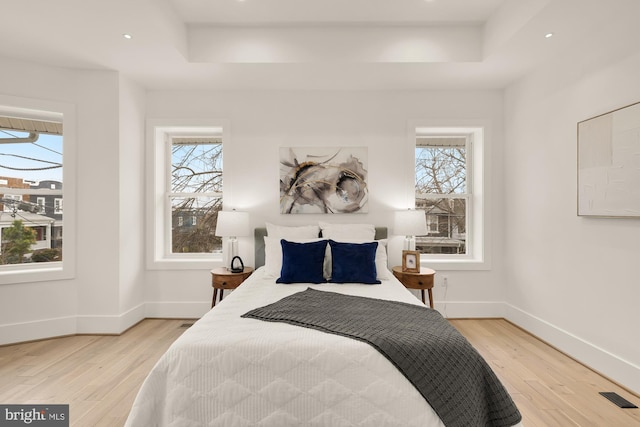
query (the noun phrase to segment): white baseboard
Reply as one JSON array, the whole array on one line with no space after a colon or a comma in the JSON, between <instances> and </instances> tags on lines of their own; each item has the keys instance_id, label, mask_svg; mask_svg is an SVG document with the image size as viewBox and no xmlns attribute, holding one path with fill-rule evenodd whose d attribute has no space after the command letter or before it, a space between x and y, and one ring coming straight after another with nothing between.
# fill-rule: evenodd
<instances>
[{"instance_id":1,"label":"white baseboard","mask_svg":"<svg viewBox=\"0 0 640 427\"><path fill-rule=\"evenodd\" d=\"M76 317L74 316L45 319L35 321L0 325L0 345L10 344L45 339L59 336L72 335L76 334Z\"/></svg>"},{"instance_id":2,"label":"white baseboard","mask_svg":"<svg viewBox=\"0 0 640 427\"><path fill-rule=\"evenodd\" d=\"M100 334L119 335L145 318L176 318L193 319L202 317L210 308L210 302L157 302L155 303L143 303L123 313L116 315L82 315L35 320L29 322L15 323L0 325L0 345L11 344L78 334Z\"/></svg>"},{"instance_id":3,"label":"white baseboard","mask_svg":"<svg viewBox=\"0 0 640 427\"><path fill-rule=\"evenodd\" d=\"M141 304L119 315L94 315L90 316L80 315L77 316L77 334L119 334L126 330L145 318L145 304Z\"/></svg>"},{"instance_id":4,"label":"white baseboard","mask_svg":"<svg viewBox=\"0 0 640 427\"><path fill-rule=\"evenodd\" d=\"M525 330L583 364L601 374L634 392L640 394L640 367L588 342L537 317L509 304L505 303L505 318Z\"/></svg>"},{"instance_id":5,"label":"white baseboard","mask_svg":"<svg viewBox=\"0 0 640 427\"><path fill-rule=\"evenodd\" d=\"M110 315L86 316L80 315L57 318L43 319L27 322L0 325L0 345L10 344L78 334L119 334L144 319L145 307L143 303L119 315Z\"/></svg>"},{"instance_id":6,"label":"white baseboard","mask_svg":"<svg viewBox=\"0 0 640 427\"><path fill-rule=\"evenodd\" d=\"M150 318L173 318L196 319L201 317L212 308L211 307L209 302L192 301L190 302L147 302L145 305L145 317Z\"/></svg>"}]
</instances>

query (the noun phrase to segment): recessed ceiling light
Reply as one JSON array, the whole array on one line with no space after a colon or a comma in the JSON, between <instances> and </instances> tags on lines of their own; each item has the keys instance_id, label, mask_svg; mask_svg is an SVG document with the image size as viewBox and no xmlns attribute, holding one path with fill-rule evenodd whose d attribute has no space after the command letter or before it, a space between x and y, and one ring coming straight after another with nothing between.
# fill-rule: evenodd
<instances>
[{"instance_id":1,"label":"recessed ceiling light","mask_svg":"<svg viewBox=\"0 0 640 427\"><path fill-rule=\"evenodd\" d=\"M550 32L545 34L545 38L550 38L554 36L554 33Z\"/></svg>"},{"instance_id":2,"label":"recessed ceiling light","mask_svg":"<svg viewBox=\"0 0 640 427\"><path fill-rule=\"evenodd\" d=\"M132 39L132 35L127 33L124 33L122 36L126 39Z\"/></svg>"}]
</instances>

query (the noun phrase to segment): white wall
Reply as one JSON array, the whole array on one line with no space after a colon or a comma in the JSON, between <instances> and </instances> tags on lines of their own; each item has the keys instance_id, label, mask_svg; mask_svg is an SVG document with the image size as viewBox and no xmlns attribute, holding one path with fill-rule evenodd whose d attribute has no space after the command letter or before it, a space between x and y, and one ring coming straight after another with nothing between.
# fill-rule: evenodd
<instances>
[{"instance_id":1,"label":"white wall","mask_svg":"<svg viewBox=\"0 0 640 427\"><path fill-rule=\"evenodd\" d=\"M595 369L635 391L640 393L640 312L637 307L640 296L640 283L636 269L640 258L640 219L598 219L577 216L577 151L576 130L577 122L640 100L640 51L625 41L635 39L626 34L613 46L596 39L587 41L585 51L576 51L547 64L507 90L505 100L505 205L506 209L505 252L506 301L509 305L508 318Z\"/></svg>"},{"instance_id":2,"label":"white wall","mask_svg":"<svg viewBox=\"0 0 640 427\"><path fill-rule=\"evenodd\" d=\"M120 76L119 83L119 178L119 249L119 311L122 315L120 330L124 330L132 324L144 318L144 224L145 212L144 181L141 177L141 173L144 169L144 135L145 123L144 119L146 96L146 92L134 83Z\"/></svg>"},{"instance_id":3,"label":"white wall","mask_svg":"<svg viewBox=\"0 0 640 427\"><path fill-rule=\"evenodd\" d=\"M132 257L134 264L119 251L123 245L119 231L122 224L127 223L126 230L132 230L131 222L143 221L141 203L132 205L135 218L128 219L128 210L120 208L136 197L142 200L142 155L143 95L135 86L125 83L121 93L118 74L114 72L74 70L50 67L0 57L0 93L23 98L31 98L71 104L75 107L77 144L76 154L77 162L76 192L77 214L75 242L65 240L65 245L75 244L77 256L76 269L73 279L0 285L0 344L77 333L119 333L133 321L123 313L141 303L142 295L142 262ZM127 143L133 144L133 157L130 162L123 162L125 167L137 167L135 172L127 171L123 178L132 180L129 193L120 191L120 143L126 147ZM131 122L119 115L121 111L132 114ZM131 250L141 251L142 232L137 239L140 243ZM132 99L120 102L118 97L131 94ZM120 134L120 119L125 122L126 129ZM65 227L72 226L66 216Z\"/></svg>"},{"instance_id":4,"label":"white wall","mask_svg":"<svg viewBox=\"0 0 640 427\"><path fill-rule=\"evenodd\" d=\"M462 124L467 120L485 119L493 131L487 141L493 166L502 164L502 93L498 91L474 92L463 91L401 92L323 92L319 91L265 92L149 92L147 99L147 117L154 119L179 118L228 118L231 128L231 140L225 142L225 202L228 207L250 211L252 226L263 226L266 221L285 224L306 224L324 220L339 222L367 222L391 227L393 212L406 207L408 200L413 200L413 163L407 130L409 119L424 119L435 123ZM368 146L369 166L370 208L368 214L337 215L328 217L319 215L279 215L279 148L288 146ZM501 253L502 231L501 172L494 167L489 170L487 181L492 226L494 230L493 269L485 271L447 272L449 279L447 314L451 316L502 316L503 291L501 276ZM146 299L149 303L148 315L200 315L207 309L211 295L210 276L208 270L196 271L147 271ZM252 264L252 239L247 239L240 244L247 252L245 260ZM435 289L435 298L439 308L443 309L444 289ZM399 252L391 255L399 263Z\"/></svg>"},{"instance_id":5,"label":"white wall","mask_svg":"<svg viewBox=\"0 0 640 427\"><path fill-rule=\"evenodd\" d=\"M407 124L411 118L462 124L468 119L483 120L494 130L489 140L494 164L501 164L502 131L502 96L500 92L203 92L155 92L148 95L136 85L113 72L71 70L0 58L0 94L52 100L74 105L77 117L77 260L75 278L0 286L0 343L6 343L76 333L118 333L144 316L198 317L208 309L212 292L209 270L182 271L144 270L143 226L146 215L144 204L144 117L163 118L226 118L230 120L232 139L227 141L225 162L226 178L225 200L229 206L249 210L256 226L268 221L279 223L307 223L326 218L317 215L283 217L278 212L278 147L283 146L368 146L371 196L370 214L334 217L336 221L370 222L390 226L393 212L411 199L411 164ZM501 264L497 256L492 270L449 272L448 314L497 316L502 314ZM500 179L500 171L493 170L488 176L493 210L498 213L491 223L501 224L500 194L495 188ZM242 243L241 252L248 264L253 261L252 239L248 238ZM441 289L435 289L440 309L445 297ZM492 249L494 253L500 253L499 238ZM391 254L391 259L399 260L399 254Z\"/></svg>"},{"instance_id":6,"label":"white wall","mask_svg":"<svg viewBox=\"0 0 640 427\"><path fill-rule=\"evenodd\" d=\"M119 307L118 291L119 269L118 209L119 205L118 165L119 125L118 75L114 72L78 71L76 75L76 97L78 122L77 173L78 202L77 211L77 227L78 233L77 252L78 312L78 331L83 333L94 332L109 332Z\"/></svg>"}]
</instances>

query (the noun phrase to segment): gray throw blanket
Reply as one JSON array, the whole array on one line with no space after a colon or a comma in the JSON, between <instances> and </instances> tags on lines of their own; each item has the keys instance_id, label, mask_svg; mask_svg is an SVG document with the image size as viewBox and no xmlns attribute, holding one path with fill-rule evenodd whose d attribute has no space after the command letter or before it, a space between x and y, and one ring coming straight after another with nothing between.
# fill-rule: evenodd
<instances>
[{"instance_id":1,"label":"gray throw blanket","mask_svg":"<svg viewBox=\"0 0 640 427\"><path fill-rule=\"evenodd\" d=\"M513 401L487 363L458 331L436 311L420 306L399 302L352 296L308 288L272 304L252 310L242 316L266 321L283 322L352 338L368 343L386 357L416 388L432 407L446 426L511 426L521 421L521 416Z\"/></svg>"}]
</instances>

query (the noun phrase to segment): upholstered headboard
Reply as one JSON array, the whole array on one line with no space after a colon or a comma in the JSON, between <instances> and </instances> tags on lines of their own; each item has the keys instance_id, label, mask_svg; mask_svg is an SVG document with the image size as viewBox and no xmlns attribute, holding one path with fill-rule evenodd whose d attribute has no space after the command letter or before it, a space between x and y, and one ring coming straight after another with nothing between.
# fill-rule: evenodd
<instances>
[{"instance_id":1,"label":"upholstered headboard","mask_svg":"<svg viewBox=\"0 0 640 427\"><path fill-rule=\"evenodd\" d=\"M264 265L265 261L265 245L264 238L267 234L267 229L263 227L264 228L257 228L254 230L255 264L255 268L257 268ZM388 231L386 227L375 227L375 239L378 240L387 238Z\"/></svg>"}]
</instances>

